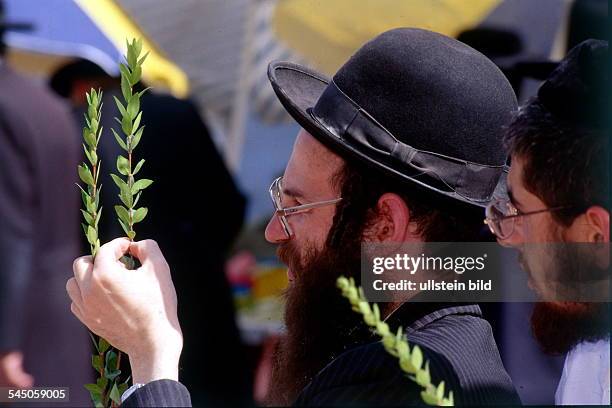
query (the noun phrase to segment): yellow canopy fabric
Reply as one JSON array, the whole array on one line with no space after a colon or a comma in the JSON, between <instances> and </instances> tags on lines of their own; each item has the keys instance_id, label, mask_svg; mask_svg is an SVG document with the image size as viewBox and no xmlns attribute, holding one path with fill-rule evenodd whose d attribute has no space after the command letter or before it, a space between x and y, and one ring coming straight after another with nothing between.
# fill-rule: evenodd
<instances>
[{"instance_id":1,"label":"yellow canopy fabric","mask_svg":"<svg viewBox=\"0 0 612 408\"><path fill-rule=\"evenodd\" d=\"M143 65L143 80L153 86L167 89L176 96L183 98L189 94L189 81L187 75L176 65L165 57L161 51L155 46L114 0L75 0L81 8L95 23L115 45L119 49L126 53L126 41L135 38L143 38L143 51L149 51L149 54Z\"/></svg>"},{"instance_id":2,"label":"yellow canopy fabric","mask_svg":"<svg viewBox=\"0 0 612 408\"><path fill-rule=\"evenodd\" d=\"M273 25L279 39L319 69L331 76L361 45L381 32L398 27L413 27L426 29L454 37L465 29L475 26L503 1L501 0L330 0L326 1L304 0L280 0L276 8L273 18Z\"/></svg>"}]
</instances>

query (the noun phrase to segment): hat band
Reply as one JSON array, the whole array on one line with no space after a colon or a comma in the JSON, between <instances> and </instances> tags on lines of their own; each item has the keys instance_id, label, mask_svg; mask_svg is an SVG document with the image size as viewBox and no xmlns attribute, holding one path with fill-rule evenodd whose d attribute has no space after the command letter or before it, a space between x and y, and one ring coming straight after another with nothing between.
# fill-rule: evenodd
<instances>
[{"instance_id":1,"label":"hat band","mask_svg":"<svg viewBox=\"0 0 612 408\"><path fill-rule=\"evenodd\" d=\"M339 88L332 79L313 108L308 111L314 119L331 133L353 148L368 156L377 155L393 163L408 166L419 171L418 176L404 175L407 177L434 190L448 194L448 192L436 187L441 182L453 192L467 200L481 203L489 201L504 170L504 165L495 166L476 163L433 152L420 150L401 142Z\"/></svg>"}]
</instances>

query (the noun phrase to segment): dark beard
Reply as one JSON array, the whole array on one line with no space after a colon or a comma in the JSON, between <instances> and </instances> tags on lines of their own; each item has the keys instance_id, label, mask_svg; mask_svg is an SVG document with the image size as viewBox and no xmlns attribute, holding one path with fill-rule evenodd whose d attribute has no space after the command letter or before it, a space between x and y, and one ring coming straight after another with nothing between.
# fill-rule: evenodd
<instances>
[{"instance_id":1,"label":"dark beard","mask_svg":"<svg viewBox=\"0 0 612 408\"><path fill-rule=\"evenodd\" d=\"M359 314L353 312L348 301L342 297L336 286L336 279L341 275L355 278L356 282L360 282L360 241L355 242L333 250L328 245L322 251L310 250L302 256L302 265L298 264L301 255L291 242L283 244L278 249L278 257L289 266L294 274L295 279L286 290L284 295L286 300L285 319L287 333L277 348L273 365L270 394L266 402L273 405L291 405L301 391L320 370L346 349L370 336L367 326L363 323Z\"/></svg>"},{"instance_id":2,"label":"dark beard","mask_svg":"<svg viewBox=\"0 0 612 408\"><path fill-rule=\"evenodd\" d=\"M583 341L595 341L608 337L610 332L609 319L609 303L563 302L542 302L535 304L531 317L531 323L533 334L544 352L555 355L565 353L577 344Z\"/></svg>"}]
</instances>

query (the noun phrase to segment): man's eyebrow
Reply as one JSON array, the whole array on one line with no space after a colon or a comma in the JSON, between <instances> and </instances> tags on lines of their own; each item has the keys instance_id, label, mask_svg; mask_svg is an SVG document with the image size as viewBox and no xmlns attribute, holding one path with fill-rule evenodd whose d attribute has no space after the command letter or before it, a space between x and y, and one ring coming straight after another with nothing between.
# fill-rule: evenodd
<instances>
[{"instance_id":1,"label":"man's eyebrow","mask_svg":"<svg viewBox=\"0 0 612 408\"><path fill-rule=\"evenodd\" d=\"M304 193L297 188L291 187L286 189L283 185L282 192L286 195L295 198L304 198Z\"/></svg>"}]
</instances>

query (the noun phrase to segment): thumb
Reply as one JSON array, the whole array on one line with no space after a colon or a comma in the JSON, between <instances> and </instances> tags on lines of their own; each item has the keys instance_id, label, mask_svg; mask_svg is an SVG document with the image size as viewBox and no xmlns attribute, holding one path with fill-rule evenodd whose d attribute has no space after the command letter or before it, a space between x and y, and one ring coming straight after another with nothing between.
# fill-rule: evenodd
<instances>
[{"instance_id":1,"label":"thumb","mask_svg":"<svg viewBox=\"0 0 612 408\"><path fill-rule=\"evenodd\" d=\"M166 261L156 241L152 240L144 240L136 242L132 242L129 249L131 254L136 257L140 261L143 266L150 264L151 266L162 265L166 265Z\"/></svg>"},{"instance_id":2,"label":"thumb","mask_svg":"<svg viewBox=\"0 0 612 408\"><path fill-rule=\"evenodd\" d=\"M130 247L131 242L126 238L117 238L101 246L96 256L95 262L96 266L99 265L111 265L116 266L119 264L118 260L127 252Z\"/></svg>"}]
</instances>

